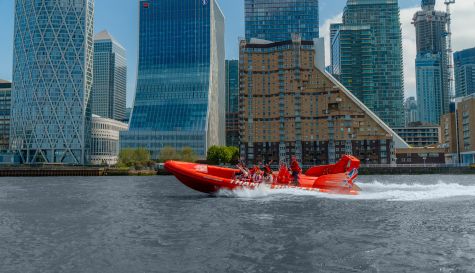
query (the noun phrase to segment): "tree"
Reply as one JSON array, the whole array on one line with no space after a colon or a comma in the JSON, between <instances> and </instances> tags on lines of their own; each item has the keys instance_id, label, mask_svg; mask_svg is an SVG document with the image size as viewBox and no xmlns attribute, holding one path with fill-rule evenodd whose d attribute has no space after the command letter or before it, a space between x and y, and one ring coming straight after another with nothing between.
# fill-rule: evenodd
<instances>
[{"instance_id":1,"label":"tree","mask_svg":"<svg viewBox=\"0 0 475 273\"><path fill-rule=\"evenodd\" d=\"M222 164L231 163L234 154L234 150L224 146L213 146L209 148L207 155L207 160L212 164Z\"/></svg>"},{"instance_id":2,"label":"tree","mask_svg":"<svg viewBox=\"0 0 475 273\"><path fill-rule=\"evenodd\" d=\"M180 158L180 157L175 148L169 146L165 146L167 147L162 148L160 152L159 159L160 162L165 162L169 160L179 160Z\"/></svg>"},{"instance_id":3,"label":"tree","mask_svg":"<svg viewBox=\"0 0 475 273\"><path fill-rule=\"evenodd\" d=\"M231 154L231 158L229 162L227 163L231 163L235 164L239 162L240 157L240 153L239 148L231 146L229 146L225 148L227 148L229 153Z\"/></svg>"},{"instance_id":4,"label":"tree","mask_svg":"<svg viewBox=\"0 0 475 273\"><path fill-rule=\"evenodd\" d=\"M193 149L190 147L184 147L181 152L180 155L182 161L187 162L194 162L197 160L197 156Z\"/></svg>"},{"instance_id":5,"label":"tree","mask_svg":"<svg viewBox=\"0 0 475 273\"><path fill-rule=\"evenodd\" d=\"M134 149L128 148L124 149L122 149L119 154L119 156L118 165L121 166L131 167L133 164L134 163L133 160Z\"/></svg>"},{"instance_id":6,"label":"tree","mask_svg":"<svg viewBox=\"0 0 475 273\"><path fill-rule=\"evenodd\" d=\"M151 160L151 158L150 151L144 148L139 148L135 150L134 151L133 158L135 162L143 166L148 165Z\"/></svg>"},{"instance_id":7,"label":"tree","mask_svg":"<svg viewBox=\"0 0 475 273\"><path fill-rule=\"evenodd\" d=\"M150 153L147 149L143 148L134 149L128 148L124 149L122 149L119 154L118 166L121 167L133 167L131 166L139 167L143 166L150 165L151 161L151 157Z\"/></svg>"}]
</instances>

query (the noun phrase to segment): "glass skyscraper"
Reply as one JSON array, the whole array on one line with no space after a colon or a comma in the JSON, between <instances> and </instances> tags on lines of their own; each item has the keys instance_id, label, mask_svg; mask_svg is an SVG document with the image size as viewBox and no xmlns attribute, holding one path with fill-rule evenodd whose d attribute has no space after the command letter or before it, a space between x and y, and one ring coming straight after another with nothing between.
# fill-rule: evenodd
<instances>
[{"instance_id":1,"label":"glass skyscraper","mask_svg":"<svg viewBox=\"0 0 475 273\"><path fill-rule=\"evenodd\" d=\"M239 147L239 60L226 60L226 145L229 146Z\"/></svg>"},{"instance_id":2,"label":"glass skyscraper","mask_svg":"<svg viewBox=\"0 0 475 273\"><path fill-rule=\"evenodd\" d=\"M24 163L51 163L84 164L89 160L91 120L91 112L89 100L93 77L93 30L94 0L58 1L45 1L15 0L14 53L10 148L18 153Z\"/></svg>"},{"instance_id":3,"label":"glass skyscraper","mask_svg":"<svg viewBox=\"0 0 475 273\"><path fill-rule=\"evenodd\" d=\"M140 0L139 52L138 75L136 94L129 131L121 134L121 147L142 147L151 150L153 158L158 158L160 151L163 147L170 146L179 150L186 146L193 148L199 156L204 157L210 145L223 145L225 141L225 93L224 26L224 16L215 0L164 0L158 1Z\"/></svg>"},{"instance_id":4,"label":"glass skyscraper","mask_svg":"<svg viewBox=\"0 0 475 273\"><path fill-rule=\"evenodd\" d=\"M9 150L10 122L11 98L11 91L12 83L1 79L0 80L0 152L4 152Z\"/></svg>"},{"instance_id":5,"label":"glass skyscraper","mask_svg":"<svg viewBox=\"0 0 475 273\"><path fill-rule=\"evenodd\" d=\"M429 1L426 0L422 2L422 10L415 13L413 21L416 31L417 51L416 66L417 97L419 108L419 115L420 121L439 125L441 116L449 112L450 96L448 63L446 35L446 26L448 19L447 13L434 10L435 0Z\"/></svg>"},{"instance_id":6,"label":"glass skyscraper","mask_svg":"<svg viewBox=\"0 0 475 273\"><path fill-rule=\"evenodd\" d=\"M291 34L299 34L302 40L312 40L319 37L319 0L245 0L245 33L246 39L257 38L276 42L290 40L292 39Z\"/></svg>"},{"instance_id":7,"label":"glass skyscraper","mask_svg":"<svg viewBox=\"0 0 475 273\"><path fill-rule=\"evenodd\" d=\"M340 31L340 34L333 33L334 40L339 37L339 42L332 41L333 58L340 55L339 64L340 82L351 91L386 123L392 127L403 126L405 122L404 113L404 91L402 45L402 39L398 1L394 0L348 0L343 15L343 24L333 31Z\"/></svg>"},{"instance_id":8,"label":"glass skyscraper","mask_svg":"<svg viewBox=\"0 0 475 273\"><path fill-rule=\"evenodd\" d=\"M454 53L455 75L455 79L456 97L462 97L470 95L475 93L475 48L470 48Z\"/></svg>"},{"instance_id":9,"label":"glass skyscraper","mask_svg":"<svg viewBox=\"0 0 475 273\"><path fill-rule=\"evenodd\" d=\"M91 97L92 113L103 117L120 121L125 119L126 97L127 65L126 60L126 50L106 31L102 31L95 36L94 41L94 75L92 93Z\"/></svg>"}]
</instances>

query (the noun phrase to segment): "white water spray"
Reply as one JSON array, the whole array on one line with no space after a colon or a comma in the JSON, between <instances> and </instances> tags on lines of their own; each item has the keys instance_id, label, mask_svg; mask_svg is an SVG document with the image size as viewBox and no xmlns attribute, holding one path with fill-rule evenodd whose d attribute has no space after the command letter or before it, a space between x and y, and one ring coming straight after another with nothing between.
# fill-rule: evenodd
<instances>
[{"instance_id":1,"label":"white water spray","mask_svg":"<svg viewBox=\"0 0 475 273\"><path fill-rule=\"evenodd\" d=\"M358 200L376 200L399 201L413 201L434 200L446 198L463 197L475 197L475 185L463 185L456 183L447 183L440 181L435 184L410 184L384 183L377 181L370 183L358 183L362 190L360 195L354 196L322 193L295 189L282 189L274 190L264 185L255 189L239 189L232 191L223 191L219 192L218 196L245 198L268 198L296 196L314 196L320 198L335 199Z\"/></svg>"}]
</instances>

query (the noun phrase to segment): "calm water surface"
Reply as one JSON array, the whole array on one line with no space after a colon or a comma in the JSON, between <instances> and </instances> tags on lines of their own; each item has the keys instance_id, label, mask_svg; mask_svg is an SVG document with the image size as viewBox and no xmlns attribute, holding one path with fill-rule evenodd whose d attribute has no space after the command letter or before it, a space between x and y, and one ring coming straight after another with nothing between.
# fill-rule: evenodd
<instances>
[{"instance_id":1,"label":"calm water surface","mask_svg":"<svg viewBox=\"0 0 475 273\"><path fill-rule=\"evenodd\" d=\"M0 178L0 272L168 272L475 272L475 176L366 176L359 179L364 193L357 197L338 197L292 190L273 192L263 190L220 193L218 197L210 197L185 188L172 177L104 177L84 178L80 177L50 178Z\"/></svg>"}]
</instances>

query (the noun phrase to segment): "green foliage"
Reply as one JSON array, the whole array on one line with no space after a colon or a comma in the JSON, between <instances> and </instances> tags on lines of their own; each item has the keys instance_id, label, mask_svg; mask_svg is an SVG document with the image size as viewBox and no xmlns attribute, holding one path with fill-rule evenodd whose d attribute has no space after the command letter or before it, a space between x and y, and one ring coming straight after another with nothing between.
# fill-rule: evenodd
<instances>
[{"instance_id":1,"label":"green foliage","mask_svg":"<svg viewBox=\"0 0 475 273\"><path fill-rule=\"evenodd\" d=\"M239 149L235 147L215 146L213 146L209 148L207 155L207 161L212 164L218 165L219 164L224 164L237 162L239 158Z\"/></svg>"},{"instance_id":2,"label":"green foliage","mask_svg":"<svg viewBox=\"0 0 475 273\"><path fill-rule=\"evenodd\" d=\"M180 155L181 160L185 162L195 162L197 159L198 158L196 154L192 148L190 147L184 147L181 152Z\"/></svg>"},{"instance_id":3,"label":"green foliage","mask_svg":"<svg viewBox=\"0 0 475 273\"><path fill-rule=\"evenodd\" d=\"M175 148L168 146L161 149L159 157L159 161L163 163L169 160L179 160L181 159Z\"/></svg>"},{"instance_id":4,"label":"green foliage","mask_svg":"<svg viewBox=\"0 0 475 273\"><path fill-rule=\"evenodd\" d=\"M184 147L181 151L177 152L175 148L168 146L161 149L159 157L159 161L163 163L169 160L177 160L187 162L195 162L198 158L198 157L195 152L191 147Z\"/></svg>"},{"instance_id":5,"label":"green foliage","mask_svg":"<svg viewBox=\"0 0 475 273\"><path fill-rule=\"evenodd\" d=\"M120 167L133 167L142 168L145 166L149 166L152 164L150 152L147 149L141 148L134 149L128 148L121 150L119 154L119 160L117 166Z\"/></svg>"},{"instance_id":6,"label":"green foliage","mask_svg":"<svg viewBox=\"0 0 475 273\"><path fill-rule=\"evenodd\" d=\"M229 163L235 164L239 162L240 157L240 153L239 148L231 146L227 146L229 147L226 147L231 154L231 159Z\"/></svg>"}]
</instances>

